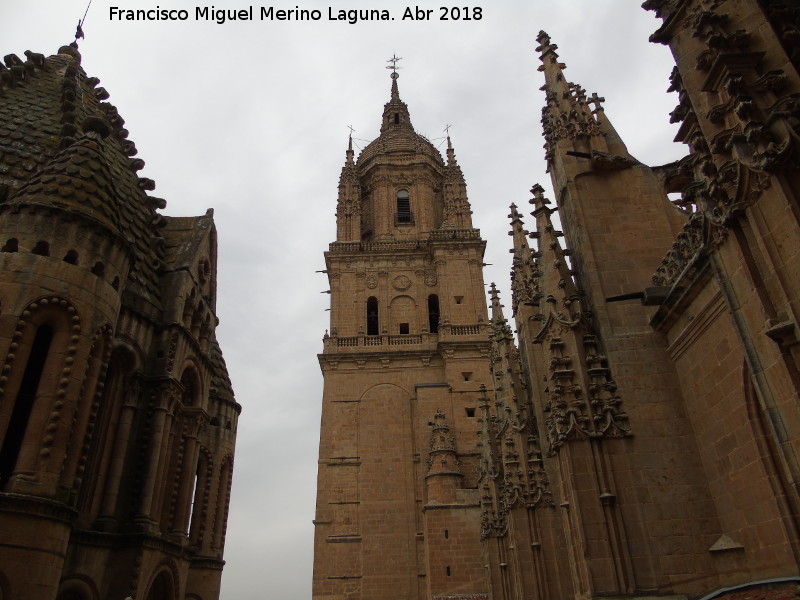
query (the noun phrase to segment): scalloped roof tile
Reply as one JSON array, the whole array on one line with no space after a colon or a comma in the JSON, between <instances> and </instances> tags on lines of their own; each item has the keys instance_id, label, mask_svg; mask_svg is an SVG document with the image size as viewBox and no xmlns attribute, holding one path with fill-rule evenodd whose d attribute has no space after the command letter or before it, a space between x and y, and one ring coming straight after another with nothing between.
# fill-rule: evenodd
<instances>
[{"instance_id":1,"label":"scalloped roof tile","mask_svg":"<svg viewBox=\"0 0 800 600\"><path fill-rule=\"evenodd\" d=\"M33 193L32 187L44 174L66 176L71 182L64 190L71 189L76 195L69 204L72 209L78 195L85 198L89 191L86 186L98 186L117 199L117 208L94 206L90 210L106 222L114 222L122 236L130 243L137 257L130 274L126 291L141 295L156 313L161 309L161 293L156 270L163 258L162 245L152 243L161 234L152 224L156 212L130 163L130 142L126 139L127 133L120 125L121 119L109 119L109 115L118 115L116 108L98 98L95 83L80 66L77 51L67 48L61 49L59 54L47 57L37 67L29 60L23 78L5 78L0 85L0 183L9 187L8 202L21 201L16 195ZM111 134L105 139L92 139L96 147L88 148L78 126L90 117L111 121ZM52 193L45 189L35 191L46 196Z\"/></svg>"},{"instance_id":2,"label":"scalloped roof tile","mask_svg":"<svg viewBox=\"0 0 800 600\"><path fill-rule=\"evenodd\" d=\"M160 215L156 209L165 207L164 200L147 195L155 183L136 174L145 165L141 159L132 159L137 153L116 107L106 101L109 92L98 86L99 79L88 76L80 65L80 55L75 47L64 46L57 54L47 57L26 51L27 60L5 57L16 65L9 69L0 65L0 198L9 203L39 203L85 214L119 233L129 244L135 257L123 290L123 304L159 320L163 309L159 271L166 262L186 259L162 238L162 230L177 231L189 225L204 226L210 215L178 219L174 227L169 228L171 217ZM215 337L210 350L214 384L221 398L235 403L225 363ZM97 133L81 133L81 126L92 120L104 122L111 134L98 133L97 125L88 129Z\"/></svg>"}]
</instances>

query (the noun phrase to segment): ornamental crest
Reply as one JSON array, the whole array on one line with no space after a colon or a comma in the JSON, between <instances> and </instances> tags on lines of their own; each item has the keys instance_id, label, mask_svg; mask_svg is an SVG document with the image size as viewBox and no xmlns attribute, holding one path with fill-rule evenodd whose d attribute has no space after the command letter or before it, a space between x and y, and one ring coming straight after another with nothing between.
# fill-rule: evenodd
<instances>
[{"instance_id":1,"label":"ornamental crest","mask_svg":"<svg viewBox=\"0 0 800 600\"><path fill-rule=\"evenodd\" d=\"M396 290L401 291L407 290L412 284L411 280L405 275L402 275L395 277L392 283L393 286Z\"/></svg>"}]
</instances>

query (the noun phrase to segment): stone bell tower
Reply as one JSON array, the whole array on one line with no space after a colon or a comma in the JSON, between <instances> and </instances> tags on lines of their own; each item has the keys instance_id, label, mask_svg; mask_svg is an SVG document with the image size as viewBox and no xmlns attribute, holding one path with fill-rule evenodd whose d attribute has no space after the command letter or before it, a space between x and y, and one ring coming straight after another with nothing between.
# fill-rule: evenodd
<instances>
[{"instance_id":1,"label":"stone bell tower","mask_svg":"<svg viewBox=\"0 0 800 600\"><path fill-rule=\"evenodd\" d=\"M331 298L331 323L319 358L324 380L316 517L313 599L355 598L412 599L464 595L484 599L488 590L480 546L480 500L477 487L478 451L476 409L482 384L489 386L489 329L482 270L485 243L472 223L465 181L448 136L446 161L428 139L415 132L406 103L400 100L396 62L393 58L391 96L383 111L380 134L355 160L351 138L339 184L336 240L325 255Z\"/></svg>"}]
</instances>

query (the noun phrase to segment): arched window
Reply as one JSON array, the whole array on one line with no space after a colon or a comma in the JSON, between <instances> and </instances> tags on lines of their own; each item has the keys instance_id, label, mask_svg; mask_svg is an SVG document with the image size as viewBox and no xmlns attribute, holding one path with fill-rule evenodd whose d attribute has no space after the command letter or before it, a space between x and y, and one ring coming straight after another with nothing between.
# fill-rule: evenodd
<instances>
[{"instance_id":1,"label":"arched window","mask_svg":"<svg viewBox=\"0 0 800 600\"><path fill-rule=\"evenodd\" d=\"M379 323L378 300L374 296L367 299L367 335L379 335Z\"/></svg>"},{"instance_id":2,"label":"arched window","mask_svg":"<svg viewBox=\"0 0 800 600\"><path fill-rule=\"evenodd\" d=\"M410 205L410 196L408 190L402 189L396 193L396 203L397 207L396 218L395 220L397 224L404 223L413 223L413 217Z\"/></svg>"},{"instance_id":3,"label":"arched window","mask_svg":"<svg viewBox=\"0 0 800 600\"><path fill-rule=\"evenodd\" d=\"M438 333L438 331L440 316L439 300L437 294L431 294L428 298L428 309L429 329L430 333Z\"/></svg>"},{"instance_id":4,"label":"arched window","mask_svg":"<svg viewBox=\"0 0 800 600\"><path fill-rule=\"evenodd\" d=\"M184 406L188 407L195 406L198 392L196 382L196 374L193 369L187 368L184 371L181 377L180 382L183 388L181 400Z\"/></svg>"},{"instance_id":5,"label":"arched window","mask_svg":"<svg viewBox=\"0 0 800 600\"><path fill-rule=\"evenodd\" d=\"M147 596L147 600L174 600L172 580L169 573L165 571L162 571L153 582Z\"/></svg>"},{"instance_id":6,"label":"arched window","mask_svg":"<svg viewBox=\"0 0 800 600\"><path fill-rule=\"evenodd\" d=\"M7 484L16 465L19 454L43 371L53 337L53 329L50 325L44 324L37 329L30 353L10 419L0 451L0 490Z\"/></svg>"},{"instance_id":7,"label":"arched window","mask_svg":"<svg viewBox=\"0 0 800 600\"><path fill-rule=\"evenodd\" d=\"M136 366L136 357L130 348L120 345L111 352L105 376L102 394L94 421L93 431L81 486L78 505L79 509L89 511L94 516L101 514L106 517L114 517L117 513L117 505L124 461L127 451L127 445L120 443L120 438L127 439L131 425L127 419L121 418L126 395L131 393L130 389L132 385L131 376Z\"/></svg>"}]
</instances>

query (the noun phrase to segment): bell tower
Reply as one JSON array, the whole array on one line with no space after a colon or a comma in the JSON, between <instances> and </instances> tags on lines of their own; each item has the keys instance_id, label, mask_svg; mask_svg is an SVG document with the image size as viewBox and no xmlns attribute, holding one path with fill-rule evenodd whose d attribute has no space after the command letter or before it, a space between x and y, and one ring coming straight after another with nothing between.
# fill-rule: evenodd
<instances>
[{"instance_id":1,"label":"bell tower","mask_svg":"<svg viewBox=\"0 0 800 600\"><path fill-rule=\"evenodd\" d=\"M354 159L351 137L339 183L336 239L325 254L331 299L331 321L319 359L324 379L316 516L313 599L355 598L418 599L463 594L482 599L489 592L480 547L480 511L476 409L482 385L489 386L489 330L482 269L485 244L472 224L465 182L448 135L446 158L424 137L415 132L407 105L400 99L396 60L392 57L391 96L383 111L379 136Z\"/></svg>"}]
</instances>

